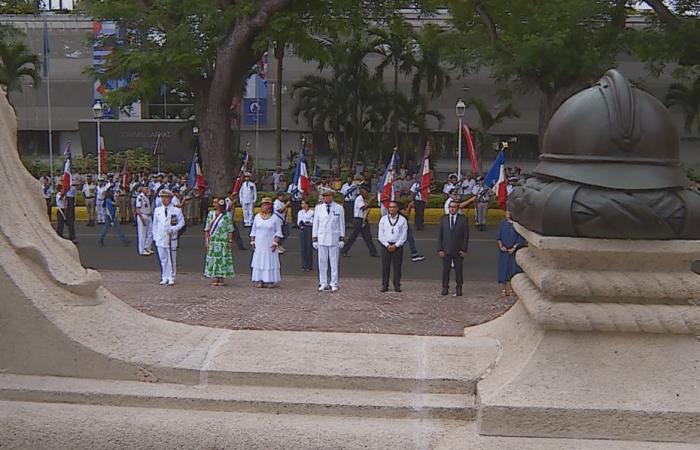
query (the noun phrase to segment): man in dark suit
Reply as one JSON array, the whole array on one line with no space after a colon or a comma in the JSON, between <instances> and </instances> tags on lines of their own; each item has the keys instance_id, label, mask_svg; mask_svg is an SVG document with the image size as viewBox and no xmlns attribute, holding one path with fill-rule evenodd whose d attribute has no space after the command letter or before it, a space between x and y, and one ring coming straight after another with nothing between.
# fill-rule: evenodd
<instances>
[{"instance_id":1,"label":"man in dark suit","mask_svg":"<svg viewBox=\"0 0 700 450\"><path fill-rule=\"evenodd\" d=\"M467 217L458 213L459 207L459 203L455 201L450 203L448 208L449 214L444 215L441 219L439 229L439 236L438 253L443 262L442 279L442 295L447 295L449 290L449 283L451 268L453 265L455 270L456 286L455 296L462 296L463 272L463 259L468 250L469 226Z\"/></svg>"}]
</instances>

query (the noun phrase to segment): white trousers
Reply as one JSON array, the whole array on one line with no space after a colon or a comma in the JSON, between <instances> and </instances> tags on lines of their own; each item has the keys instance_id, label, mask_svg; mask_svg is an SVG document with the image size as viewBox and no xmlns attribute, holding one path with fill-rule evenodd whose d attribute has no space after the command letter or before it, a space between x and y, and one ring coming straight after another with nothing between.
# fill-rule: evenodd
<instances>
[{"instance_id":1,"label":"white trousers","mask_svg":"<svg viewBox=\"0 0 700 450\"><path fill-rule=\"evenodd\" d=\"M174 280L173 268L170 247L165 247L157 246L157 252L159 257L161 269L161 281Z\"/></svg>"},{"instance_id":2,"label":"white trousers","mask_svg":"<svg viewBox=\"0 0 700 450\"><path fill-rule=\"evenodd\" d=\"M319 245L318 250L319 283L319 285L324 287L329 286L338 288L338 268L340 248L336 245L330 246ZM330 284L328 278L328 269L330 263Z\"/></svg>"},{"instance_id":3,"label":"white trousers","mask_svg":"<svg viewBox=\"0 0 700 450\"><path fill-rule=\"evenodd\" d=\"M171 245L170 249L171 259L172 273L171 278L174 281L176 275L177 269L177 257L178 239L171 239Z\"/></svg>"},{"instance_id":4,"label":"white trousers","mask_svg":"<svg viewBox=\"0 0 700 450\"><path fill-rule=\"evenodd\" d=\"M97 218L97 222L100 223L104 223L105 219L105 213L103 203L104 205L104 199L100 200L99 198L96 202Z\"/></svg>"},{"instance_id":5,"label":"white trousers","mask_svg":"<svg viewBox=\"0 0 700 450\"><path fill-rule=\"evenodd\" d=\"M244 225L248 226L252 225L254 214L253 216L254 207L254 203L244 203L243 205L242 203L243 217Z\"/></svg>"},{"instance_id":6,"label":"white trousers","mask_svg":"<svg viewBox=\"0 0 700 450\"><path fill-rule=\"evenodd\" d=\"M144 216L146 221L142 221L140 217L137 217L137 228L138 238L137 242L138 250L139 254L143 254L146 250L150 248L153 240L152 231L152 219L148 216Z\"/></svg>"}]
</instances>

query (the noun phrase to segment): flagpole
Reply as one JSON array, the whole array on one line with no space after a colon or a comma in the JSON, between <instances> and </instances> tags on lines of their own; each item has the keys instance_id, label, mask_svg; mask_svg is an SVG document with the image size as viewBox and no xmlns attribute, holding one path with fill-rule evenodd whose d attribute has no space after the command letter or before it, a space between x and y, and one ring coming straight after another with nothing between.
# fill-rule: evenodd
<instances>
[{"instance_id":1,"label":"flagpole","mask_svg":"<svg viewBox=\"0 0 700 450\"><path fill-rule=\"evenodd\" d=\"M258 81L259 75L255 74L255 90L256 104L257 108L256 109L256 119L255 144L256 152L258 152L259 144L259 134L260 100L258 97ZM253 168L255 168L256 162L256 158L254 158L253 163Z\"/></svg>"},{"instance_id":2,"label":"flagpole","mask_svg":"<svg viewBox=\"0 0 700 450\"><path fill-rule=\"evenodd\" d=\"M48 64L48 49L44 48L45 55L45 59L44 61L46 73L47 91L48 124L49 152L50 180L51 179L50 185L53 186L54 182L53 152L52 135L52 116L51 93L50 69ZM45 37L46 39L47 27L47 20L46 13L44 13L44 27ZM44 42L45 47L48 42Z\"/></svg>"}]
</instances>

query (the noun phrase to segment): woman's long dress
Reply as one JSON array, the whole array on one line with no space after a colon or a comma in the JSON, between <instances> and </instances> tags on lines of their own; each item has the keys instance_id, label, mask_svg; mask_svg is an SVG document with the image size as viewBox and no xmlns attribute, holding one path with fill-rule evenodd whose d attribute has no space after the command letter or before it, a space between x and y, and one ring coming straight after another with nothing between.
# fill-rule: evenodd
<instances>
[{"instance_id":1,"label":"woman's long dress","mask_svg":"<svg viewBox=\"0 0 700 450\"><path fill-rule=\"evenodd\" d=\"M204 274L207 277L211 278L234 277L234 264L233 255L229 241L229 234L233 232L233 226L228 214L223 214L219 224L209 238L209 247L206 256ZM205 227L205 231L209 232L215 219L219 214L215 211L210 211L208 214Z\"/></svg>"},{"instance_id":2,"label":"woman's long dress","mask_svg":"<svg viewBox=\"0 0 700 450\"><path fill-rule=\"evenodd\" d=\"M273 215L264 220L260 213L254 217L252 228L250 233L250 237L255 239L255 248L252 259L251 266L251 280L256 283L258 282L269 283L279 283L281 279L279 251L272 251L271 247L275 241L275 237L282 238L281 221Z\"/></svg>"},{"instance_id":3,"label":"woman's long dress","mask_svg":"<svg viewBox=\"0 0 700 450\"><path fill-rule=\"evenodd\" d=\"M522 272L515 259L515 252L510 254L499 249L498 268L498 283L502 284L510 281L515 274ZM518 234L510 220L504 219L499 225L496 238L505 248L510 249L517 245L518 248L523 247L525 243L524 238Z\"/></svg>"}]
</instances>

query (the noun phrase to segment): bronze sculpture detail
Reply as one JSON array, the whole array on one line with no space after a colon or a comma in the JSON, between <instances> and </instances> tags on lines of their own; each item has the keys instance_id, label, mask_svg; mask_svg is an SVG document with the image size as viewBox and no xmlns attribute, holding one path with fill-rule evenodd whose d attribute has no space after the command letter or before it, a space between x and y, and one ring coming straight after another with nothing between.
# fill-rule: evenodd
<instances>
[{"instance_id":1,"label":"bronze sculpture detail","mask_svg":"<svg viewBox=\"0 0 700 450\"><path fill-rule=\"evenodd\" d=\"M540 162L531 177L511 194L508 204L514 219L526 228L544 235L620 239L700 239L700 194L690 189L679 159L679 139L669 112L661 102L648 93L634 87L616 70L610 70L593 86L572 96L555 113L545 134Z\"/></svg>"}]
</instances>

